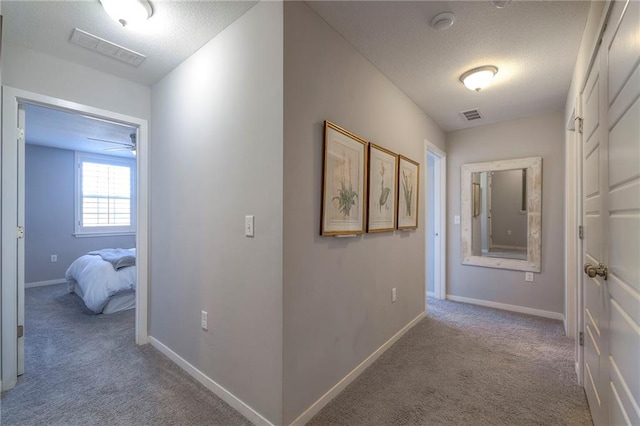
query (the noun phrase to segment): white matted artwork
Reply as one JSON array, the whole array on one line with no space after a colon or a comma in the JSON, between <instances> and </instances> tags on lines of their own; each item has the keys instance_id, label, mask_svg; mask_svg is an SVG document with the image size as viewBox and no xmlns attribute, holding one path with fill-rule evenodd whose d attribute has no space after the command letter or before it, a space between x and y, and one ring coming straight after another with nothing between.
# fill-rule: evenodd
<instances>
[{"instance_id":1,"label":"white matted artwork","mask_svg":"<svg viewBox=\"0 0 640 426\"><path fill-rule=\"evenodd\" d=\"M400 154L399 159L398 186L398 229L414 229L418 227L418 205L419 183L419 163L401 155Z\"/></svg>"},{"instance_id":2,"label":"white matted artwork","mask_svg":"<svg viewBox=\"0 0 640 426\"><path fill-rule=\"evenodd\" d=\"M367 141L330 122L325 121L323 184L321 229L321 235L347 235L364 233L365 229L366 184L365 180L367 165L366 153Z\"/></svg>"},{"instance_id":3,"label":"white matted artwork","mask_svg":"<svg viewBox=\"0 0 640 426\"><path fill-rule=\"evenodd\" d=\"M370 142L369 147L369 173L368 186L369 190L368 199L367 228L368 232L383 232L394 231L396 227L397 212L396 205L398 158L397 154Z\"/></svg>"}]
</instances>

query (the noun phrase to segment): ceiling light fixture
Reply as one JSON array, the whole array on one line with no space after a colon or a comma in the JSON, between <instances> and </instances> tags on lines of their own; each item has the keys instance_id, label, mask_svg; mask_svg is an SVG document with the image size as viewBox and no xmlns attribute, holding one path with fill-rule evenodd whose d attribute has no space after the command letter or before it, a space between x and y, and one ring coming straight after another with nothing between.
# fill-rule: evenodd
<instances>
[{"instance_id":1,"label":"ceiling light fixture","mask_svg":"<svg viewBox=\"0 0 640 426\"><path fill-rule=\"evenodd\" d=\"M439 31L445 30L449 28L453 25L455 19L455 15L451 12L444 12L435 16L431 21L431 27Z\"/></svg>"},{"instance_id":2,"label":"ceiling light fixture","mask_svg":"<svg viewBox=\"0 0 640 426\"><path fill-rule=\"evenodd\" d=\"M466 72L461 75L460 80L468 89L473 90L478 92L487 85L488 85L497 73L498 72L498 68L494 66L484 66L472 69Z\"/></svg>"},{"instance_id":3,"label":"ceiling light fixture","mask_svg":"<svg viewBox=\"0 0 640 426\"><path fill-rule=\"evenodd\" d=\"M100 0L100 2L109 16L124 27L129 25L134 26L144 22L151 17L153 11L150 3L146 0Z\"/></svg>"},{"instance_id":4,"label":"ceiling light fixture","mask_svg":"<svg viewBox=\"0 0 640 426\"><path fill-rule=\"evenodd\" d=\"M496 8L501 9L505 7L509 4L510 4L512 0L494 0L490 1L495 5Z\"/></svg>"}]
</instances>

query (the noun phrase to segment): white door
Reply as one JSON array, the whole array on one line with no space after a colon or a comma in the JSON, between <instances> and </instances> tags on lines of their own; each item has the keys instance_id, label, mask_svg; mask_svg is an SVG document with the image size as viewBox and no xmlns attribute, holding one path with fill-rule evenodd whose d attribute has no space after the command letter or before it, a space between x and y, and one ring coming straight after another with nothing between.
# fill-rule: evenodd
<instances>
[{"instance_id":1,"label":"white door","mask_svg":"<svg viewBox=\"0 0 640 426\"><path fill-rule=\"evenodd\" d=\"M640 125L640 3L631 1L613 3L607 27L595 61L582 94L584 116L583 137L583 203L585 234L584 250L585 276L583 281L584 385L595 425L640 425Z\"/></svg>"},{"instance_id":2,"label":"white door","mask_svg":"<svg viewBox=\"0 0 640 426\"><path fill-rule=\"evenodd\" d=\"M23 237L17 240L17 323L19 327L17 349L17 358L18 362L17 371L18 376L24 374L25 369L24 362L24 337L26 330L24 326L25 322L25 307L24 303L25 289L25 242L24 233L28 231L24 229L25 219L25 141L26 137L25 132L25 109L23 104L18 104L18 127L19 131L18 144L18 185L17 198L18 204L17 208L18 224L23 228Z\"/></svg>"}]
</instances>

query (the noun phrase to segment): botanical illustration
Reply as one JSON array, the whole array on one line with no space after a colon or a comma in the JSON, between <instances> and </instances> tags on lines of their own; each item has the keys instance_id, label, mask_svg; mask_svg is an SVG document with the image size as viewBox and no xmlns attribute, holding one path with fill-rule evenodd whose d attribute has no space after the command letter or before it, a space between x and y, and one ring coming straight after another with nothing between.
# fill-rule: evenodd
<instances>
[{"instance_id":1,"label":"botanical illustration","mask_svg":"<svg viewBox=\"0 0 640 426\"><path fill-rule=\"evenodd\" d=\"M351 215L352 206L355 206L358 201L358 192L354 190L351 174L351 159L346 157L344 150L341 159L338 161L340 173L340 186L337 190L337 195L332 198L332 201L337 201L338 205L338 211L346 218Z\"/></svg>"},{"instance_id":2,"label":"botanical illustration","mask_svg":"<svg viewBox=\"0 0 640 426\"><path fill-rule=\"evenodd\" d=\"M370 144L369 160L370 170L369 180L368 225L369 232L376 232L391 231L395 230L396 210L397 155L394 153L374 144Z\"/></svg>"},{"instance_id":3,"label":"botanical illustration","mask_svg":"<svg viewBox=\"0 0 640 426\"><path fill-rule=\"evenodd\" d=\"M347 131L326 121L325 126L325 144L323 177L322 224L321 235L337 235L363 233L365 226L364 219L366 204L366 185L365 181L366 165L366 142Z\"/></svg>"},{"instance_id":4,"label":"botanical illustration","mask_svg":"<svg viewBox=\"0 0 640 426\"><path fill-rule=\"evenodd\" d=\"M399 176L399 194L398 199L399 203L398 220L398 229L410 229L417 228L418 224L418 205L419 183L419 164L414 161L400 155L399 165L400 169Z\"/></svg>"},{"instance_id":5,"label":"botanical illustration","mask_svg":"<svg viewBox=\"0 0 640 426\"><path fill-rule=\"evenodd\" d=\"M402 182L403 192L405 203L405 215L410 218L412 214L412 205L413 187L412 180L411 171L402 170Z\"/></svg>"}]
</instances>

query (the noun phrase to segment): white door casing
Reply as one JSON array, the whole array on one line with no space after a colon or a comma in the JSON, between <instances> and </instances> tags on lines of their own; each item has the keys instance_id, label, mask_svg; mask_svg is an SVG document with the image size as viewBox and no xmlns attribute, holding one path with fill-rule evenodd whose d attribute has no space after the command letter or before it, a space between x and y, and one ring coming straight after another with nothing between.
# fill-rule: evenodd
<instances>
[{"instance_id":1,"label":"white door casing","mask_svg":"<svg viewBox=\"0 0 640 426\"><path fill-rule=\"evenodd\" d=\"M435 204L434 213L434 230L435 234L434 243L434 297L441 299L446 299L446 194L446 153L436 146L425 140L426 155L425 160L429 155L435 159L434 168L434 200ZM429 202L428 197L424 197L425 203ZM424 188L428 188L428 182L425 182ZM426 181L428 173L424 173ZM426 293L427 283L425 283L425 291ZM428 234L424 245L429 238ZM425 211L429 210L425 206ZM427 256L432 255L427 252ZM428 273L424 275L428 278Z\"/></svg>"},{"instance_id":2,"label":"white door casing","mask_svg":"<svg viewBox=\"0 0 640 426\"><path fill-rule=\"evenodd\" d=\"M583 203L585 234L584 247L584 262L598 268L598 276L583 276L584 385L595 425L640 424L640 150L640 25L640 3L634 1L612 2L607 27L582 94L582 103L584 115L583 154Z\"/></svg>"},{"instance_id":3,"label":"white door casing","mask_svg":"<svg viewBox=\"0 0 640 426\"><path fill-rule=\"evenodd\" d=\"M24 344L17 337L17 326L24 323L24 245L20 250L16 235L18 225L24 226L24 143L19 143L19 104L30 103L70 111L118 122L137 127L138 131L137 146L137 214L136 241L137 255L136 266L137 280L136 303L136 344L148 344L147 311L148 259L148 124L146 120L64 100L5 86L2 90L2 117L4 125L2 129L2 206L1 210L2 244L0 285L1 297L1 349L0 380L3 391L13 388L17 382L17 376L24 371ZM25 336L29 332L25 328Z\"/></svg>"}]
</instances>

